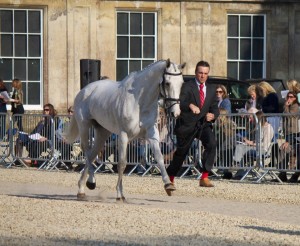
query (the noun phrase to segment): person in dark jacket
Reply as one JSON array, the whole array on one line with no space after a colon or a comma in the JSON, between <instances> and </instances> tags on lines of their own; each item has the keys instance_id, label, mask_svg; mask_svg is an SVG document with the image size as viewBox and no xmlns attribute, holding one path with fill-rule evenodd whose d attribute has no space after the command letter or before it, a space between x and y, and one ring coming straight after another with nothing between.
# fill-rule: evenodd
<instances>
[{"instance_id":1,"label":"person in dark jacket","mask_svg":"<svg viewBox=\"0 0 300 246\"><path fill-rule=\"evenodd\" d=\"M181 113L180 118L177 119L174 131L177 138L177 147L170 165L167 170L170 179L174 184L174 178L178 173L182 166L182 165L195 138L200 139L204 148L202 156L200 171L202 174L199 185L203 187L213 187L213 185L208 178L208 175L215 161L216 147L216 142L212 124L217 118L219 114L218 104L218 100L216 96L216 86L211 84L207 83L208 76L210 69L209 63L205 61L199 61L196 66L195 71L195 79L184 83L181 89L180 100L180 105Z\"/></svg>"}]
</instances>

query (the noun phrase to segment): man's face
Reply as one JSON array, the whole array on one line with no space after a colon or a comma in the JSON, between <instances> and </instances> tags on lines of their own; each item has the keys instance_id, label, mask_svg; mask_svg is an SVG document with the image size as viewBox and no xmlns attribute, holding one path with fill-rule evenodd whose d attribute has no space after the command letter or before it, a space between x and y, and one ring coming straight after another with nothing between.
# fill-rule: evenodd
<instances>
[{"instance_id":1,"label":"man's face","mask_svg":"<svg viewBox=\"0 0 300 246\"><path fill-rule=\"evenodd\" d=\"M209 67L206 67L198 66L196 72L196 74L195 75L197 80L201 83L205 83L208 78L209 71Z\"/></svg>"}]
</instances>

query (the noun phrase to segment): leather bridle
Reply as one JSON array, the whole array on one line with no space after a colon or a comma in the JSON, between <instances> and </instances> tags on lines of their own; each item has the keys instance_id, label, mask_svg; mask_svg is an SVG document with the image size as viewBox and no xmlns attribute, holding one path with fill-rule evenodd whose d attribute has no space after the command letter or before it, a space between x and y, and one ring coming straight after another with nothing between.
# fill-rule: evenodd
<instances>
[{"instance_id":1,"label":"leather bridle","mask_svg":"<svg viewBox=\"0 0 300 246\"><path fill-rule=\"evenodd\" d=\"M163 106L166 112L168 112L170 108L177 104L180 104L180 100L181 99L177 98L168 97L166 91L166 84L165 75L178 76L182 75L182 72L178 73L173 73L165 71L163 75L163 80L161 84L160 85L160 96L164 101ZM169 106L167 108L166 104L166 102L174 102Z\"/></svg>"}]
</instances>

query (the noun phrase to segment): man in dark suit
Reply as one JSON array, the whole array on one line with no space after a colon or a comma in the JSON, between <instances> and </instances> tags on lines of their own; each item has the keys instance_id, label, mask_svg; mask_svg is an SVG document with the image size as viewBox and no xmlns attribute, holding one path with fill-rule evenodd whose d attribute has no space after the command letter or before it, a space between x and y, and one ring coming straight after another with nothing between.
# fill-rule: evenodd
<instances>
[{"instance_id":1,"label":"man in dark suit","mask_svg":"<svg viewBox=\"0 0 300 246\"><path fill-rule=\"evenodd\" d=\"M199 185L203 187L213 187L213 185L208 178L208 175L211 170L215 160L216 148L216 142L212 124L215 121L219 114L218 103L216 95L216 88L214 85L206 83L210 69L208 62L204 61L199 61L196 66L195 71L195 79L194 79L183 84L180 95L180 105L181 113L180 118L177 119L175 128L175 132L177 139L177 147L173 156L173 160L167 170L169 176L172 183L174 182L174 178L181 168L190 148L194 138L200 139L204 148L204 151L202 155L202 166L200 170L202 174Z\"/></svg>"}]
</instances>

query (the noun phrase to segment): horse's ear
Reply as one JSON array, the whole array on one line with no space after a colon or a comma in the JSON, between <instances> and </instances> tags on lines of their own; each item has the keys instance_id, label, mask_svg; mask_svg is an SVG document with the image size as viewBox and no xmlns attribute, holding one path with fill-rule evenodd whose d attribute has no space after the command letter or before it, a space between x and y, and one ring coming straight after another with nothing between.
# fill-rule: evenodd
<instances>
[{"instance_id":1,"label":"horse's ear","mask_svg":"<svg viewBox=\"0 0 300 246\"><path fill-rule=\"evenodd\" d=\"M186 66L186 62L183 63L179 65L178 64L178 69L180 69L180 70L184 68Z\"/></svg>"},{"instance_id":2,"label":"horse's ear","mask_svg":"<svg viewBox=\"0 0 300 246\"><path fill-rule=\"evenodd\" d=\"M166 61L166 67L168 68L169 67L171 63L169 57Z\"/></svg>"}]
</instances>

